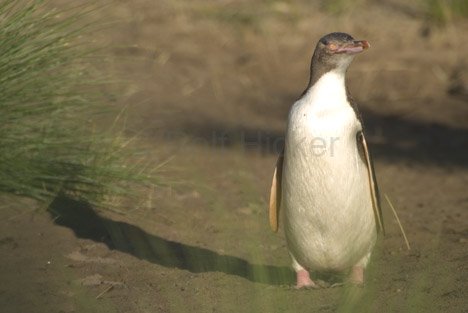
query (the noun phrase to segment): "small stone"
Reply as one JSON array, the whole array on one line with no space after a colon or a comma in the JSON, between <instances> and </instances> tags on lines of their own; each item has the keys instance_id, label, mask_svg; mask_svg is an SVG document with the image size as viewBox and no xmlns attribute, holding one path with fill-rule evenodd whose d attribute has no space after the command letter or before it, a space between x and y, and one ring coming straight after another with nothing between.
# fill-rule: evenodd
<instances>
[{"instance_id":1,"label":"small stone","mask_svg":"<svg viewBox=\"0 0 468 313\"><path fill-rule=\"evenodd\" d=\"M102 282L102 276L99 274L93 274L95 275L91 275L79 280L80 284L84 286L97 286L101 284Z\"/></svg>"}]
</instances>

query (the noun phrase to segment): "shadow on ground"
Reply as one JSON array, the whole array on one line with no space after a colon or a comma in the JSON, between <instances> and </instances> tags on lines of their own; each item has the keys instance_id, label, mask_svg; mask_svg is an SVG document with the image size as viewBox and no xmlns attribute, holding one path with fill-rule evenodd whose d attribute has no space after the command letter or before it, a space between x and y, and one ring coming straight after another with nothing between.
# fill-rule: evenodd
<instances>
[{"instance_id":1,"label":"shadow on ground","mask_svg":"<svg viewBox=\"0 0 468 313\"><path fill-rule=\"evenodd\" d=\"M100 216L85 202L72 200L63 196L60 196L53 201L48 210L56 224L72 229L77 237L105 243L108 247L166 267L182 269L195 273L208 272L220 272L245 278L253 282L275 285L293 284L294 275L290 268L267 265L253 264L236 256L222 255L210 250L167 240L156 235L150 234L138 227L124 222L117 222Z\"/></svg>"},{"instance_id":2,"label":"shadow on ground","mask_svg":"<svg viewBox=\"0 0 468 313\"><path fill-rule=\"evenodd\" d=\"M374 157L391 162L405 162L428 165L447 166L459 166L464 167L468 166L468 129L455 127L433 122L427 122L405 118L397 115L384 115L368 110L362 110L362 114L366 132ZM200 119L204 121L199 123L194 122L175 126L179 128L168 131L165 135L165 139L170 141L184 136L189 137L192 142L210 146L215 149L226 149L236 146L244 148L246 152L258 152L262 154L278 154L284 146L284 133L272 130L243 127L229 127L219 122Z\"/></svg>"}]
</instances>

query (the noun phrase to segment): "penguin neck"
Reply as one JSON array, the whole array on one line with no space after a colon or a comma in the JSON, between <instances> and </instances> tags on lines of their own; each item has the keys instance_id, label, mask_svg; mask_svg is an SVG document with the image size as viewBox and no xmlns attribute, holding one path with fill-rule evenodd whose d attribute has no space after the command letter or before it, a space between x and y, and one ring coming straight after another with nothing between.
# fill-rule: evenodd
<instances>
[{"instance_id":1,"label":"penguin neck","mask_svg":"<svg viewBox=\"0 0 468 313\"><path fill-rule=\"evenodd\" d=\"M310 105L319 110L324 109L346 105L349 105L349 102L345 76L346 72L347 71L337 68L321 74L319 77L314 77L314 72L311 73L311 82L303 95L305 102Z\"/></svg>"}]
</instances>

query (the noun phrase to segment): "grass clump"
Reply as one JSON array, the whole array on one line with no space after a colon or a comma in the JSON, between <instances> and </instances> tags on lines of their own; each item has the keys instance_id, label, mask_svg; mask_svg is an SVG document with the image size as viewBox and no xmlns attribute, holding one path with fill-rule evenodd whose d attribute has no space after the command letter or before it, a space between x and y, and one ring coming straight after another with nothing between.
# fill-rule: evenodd
<instances>
[{"instance_id":1,"label":"grass clump","mask_svg":"<svg viewBox=\"0 0 468 313\"><path fill-rule=\"evenodd\" d=\"M455 20L459 18L468 18L468 1L464 0L424 0L424 3L426 14L429 20L437 24L442 25L446 24Z\"/></svg>"},{"instance_id":2,"label":"grass clump","mask_svg":"<svg viewBox=\"0 0 468 313\"><path fill-rule=\"evenodd\" d=\"M86 23L87 15L93 10L83 7L61 11L45 9L42 1L35 0L19 2L12 0L4 0L0 6L0 192L27 196L44 202L50 201L59 193L97 205L102 205L106 195L116 196L129 195L129 185L151 183L152 179L140 165L129 165L132 152L127 149L128 143L116 126L107 130L95 126L91 117L106 110L100 99L98 90L101 83L90 70L91 48L79 43L79 36L91 30ZM133 160L131 164L139 164Z\"/></svg>"}]
</instances>

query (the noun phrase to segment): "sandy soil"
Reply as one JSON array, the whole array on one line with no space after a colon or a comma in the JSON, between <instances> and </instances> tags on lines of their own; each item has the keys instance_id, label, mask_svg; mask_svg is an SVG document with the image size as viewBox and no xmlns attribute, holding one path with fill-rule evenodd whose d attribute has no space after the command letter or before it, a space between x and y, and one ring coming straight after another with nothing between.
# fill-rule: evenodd
<instances>
[{"instance_id":1,"label":"sandy soil","mask_svg":"<svg viewBox=\"0 0 468 313\"><path fill-rule=\"evenodd\" d=\"M265 1L253 7L246 1L160 1L136 0L129 2L114 0L111 5L96 13L101 21L113 21L111 26L89 36L106 46L106 61L98 65L123 83L115 105L128 106L128 134L140 138L142 152L160 163L171 157L162 174L168 185L156 189L138 204L129 204L124 215L106 211L97 213L85 204L57 198L45 212L32 201L3 196L0 214L0 306L3 312L402 312L468 312L468 192L468 83L466 79L468 42L462 38L468 30L467 22L459 22L444 29L429 27L415 7L408 7L401 1L390 1L380 4L369 3L339 17L329 15L303 1ZM358 101L365 121L381 190L393 200L411 243L411 251L407 249L388 205L383 205L387 234L379 243L367 273L365 288L339 288L297 291L290 287L294 281L283 235L271 233L267 220L268 191L277 151L281 146L288 109L306 85L310 57L316 42L324 34L338 29L370 42L373 47L354 61L349 73L350 91Z\"/></svg>"}]
</instances>

